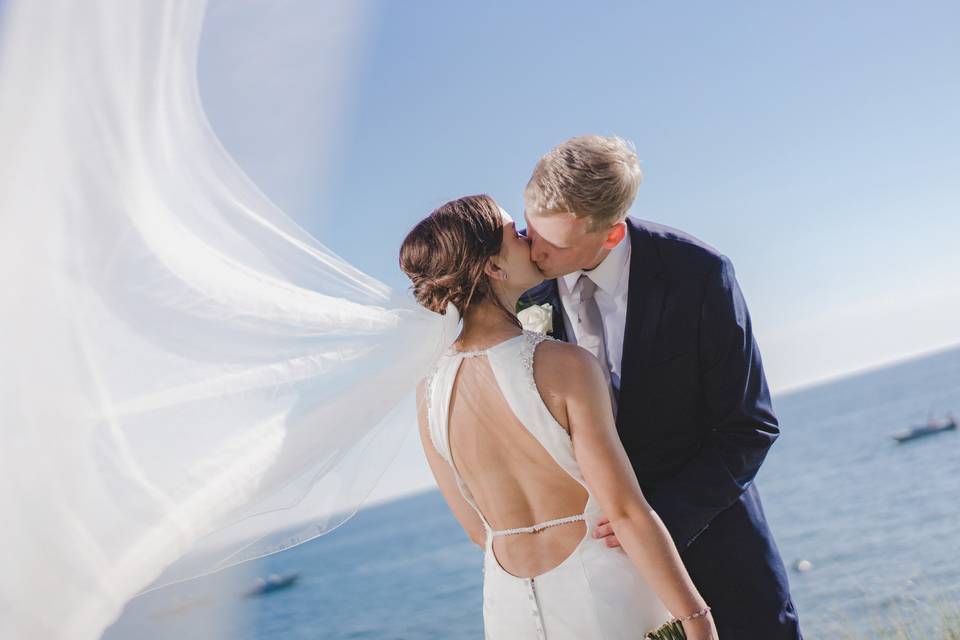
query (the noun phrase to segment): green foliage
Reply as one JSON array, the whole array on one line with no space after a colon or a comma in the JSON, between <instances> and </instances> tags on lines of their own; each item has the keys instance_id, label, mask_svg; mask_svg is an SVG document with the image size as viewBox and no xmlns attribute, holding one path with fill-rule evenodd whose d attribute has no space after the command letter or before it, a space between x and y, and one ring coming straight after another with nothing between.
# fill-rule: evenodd
<instances>
[{"instance_id":1,"label":"green foliage","mask_svg":"<svg viewBox=\"0 0 960 640\"><path fill-rule=\"evenodd\" d=\"M683 630L682 623L675 621L670 621L655 630L650 632L645 636L645 640L685 640L686 636Z\"/></svg>"}]
</instances>

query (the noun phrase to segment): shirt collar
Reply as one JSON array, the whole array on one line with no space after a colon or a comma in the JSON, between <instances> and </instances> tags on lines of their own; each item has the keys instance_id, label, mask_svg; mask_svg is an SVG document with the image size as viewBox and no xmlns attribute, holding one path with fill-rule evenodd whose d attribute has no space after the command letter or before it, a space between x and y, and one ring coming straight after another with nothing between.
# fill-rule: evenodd
<instances>
[{"instance_id":1,"label":"shirt collar","mask_svg":"<svg viewBox=\"0 0 960 640\"><path fill-rule=\"evenodd\" d=\"M561 277L568 290L572 292L577 281L582 273L587 273L590 278L601 290L610 295L615 293L623 275L629 267L630 249L630 237L627 233L622 240L611 250L601 263L591 270L578 270Z\"/></svg>"}]
</instances>

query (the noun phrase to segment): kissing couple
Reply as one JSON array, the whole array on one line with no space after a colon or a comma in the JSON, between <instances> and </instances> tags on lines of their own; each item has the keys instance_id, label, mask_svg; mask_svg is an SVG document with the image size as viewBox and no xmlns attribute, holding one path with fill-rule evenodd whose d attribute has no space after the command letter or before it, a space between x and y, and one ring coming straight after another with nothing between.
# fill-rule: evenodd
<instances>
[{"instance_id":1,"label":"kissing couple","mask_svg":"<svg viewBox=\"0 0 960 640\"><path fill-rule=\"evenodd\" d=\"M689 640L802 640L783 562L767 525L754 477L779 432L748 311L729 258L686 232L627 216L641 181L639 162L630 144L619 138L590 135L569 139L540 158L524 191L524 225L520 225L488 195L467 196L442 205L411 229L400 250L400 263L420 304L440 314L457 314L463 320L459 335L418 388L419 426L426 456L443 496L470 539L484 549L483 620L487 640L565 640L685 637Z\"/></svg>"}]
</instances>

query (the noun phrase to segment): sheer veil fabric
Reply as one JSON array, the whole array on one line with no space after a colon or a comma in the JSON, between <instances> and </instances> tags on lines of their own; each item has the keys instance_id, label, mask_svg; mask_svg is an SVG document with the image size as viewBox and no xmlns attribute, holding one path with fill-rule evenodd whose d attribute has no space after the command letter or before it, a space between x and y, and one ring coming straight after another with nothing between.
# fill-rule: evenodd
<instances>
[{"instance_id":1,"label":"sheer veil fabric","mask_svg":"<svg viewBox=\"0 0 960 640\"><path fill-rule=\"evenodd\" d=\"M0 540L5 558L0 579L0 638L97 638L135 594L295 545L332 529L351 515L372 488L412 427L414 386L455 338L457 311L434 315L343 261L305 232L258 190L219 144L204 115L197 88L197 50L206 7L197 0L7 0L0 23L0 273L3 295L0 371Z\"/></svg>"}]
</instances>

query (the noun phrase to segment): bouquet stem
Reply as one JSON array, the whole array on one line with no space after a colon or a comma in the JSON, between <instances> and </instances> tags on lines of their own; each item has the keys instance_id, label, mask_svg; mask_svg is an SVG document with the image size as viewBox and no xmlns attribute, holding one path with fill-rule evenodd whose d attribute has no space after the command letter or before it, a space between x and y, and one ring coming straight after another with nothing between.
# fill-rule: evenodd
<instances>
[{"instance_id":1,"label":"bouquet stem","mask_svg":"<svg viewBox=\"0 0 960 640\"><path fill-rule=\"evenodd\" d=\"M686 636L681 621L672 620L665 623L656 629L649 632L644 638L644 640L685 640Z\"/></svg>"}]
</instances>

